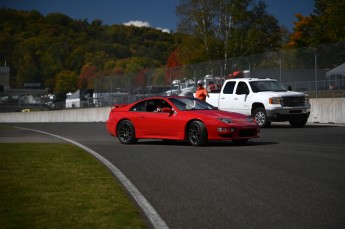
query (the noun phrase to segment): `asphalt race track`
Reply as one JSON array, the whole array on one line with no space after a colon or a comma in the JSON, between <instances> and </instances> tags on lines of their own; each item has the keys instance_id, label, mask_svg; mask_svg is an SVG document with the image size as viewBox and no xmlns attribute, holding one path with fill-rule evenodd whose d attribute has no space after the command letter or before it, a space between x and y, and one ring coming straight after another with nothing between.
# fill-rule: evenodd
<instances>
[{"instance_id":1,"label":"asphalt race track","mask_svg":"<svg viewBox=\"0 0 345 229\"><path fill-rule=\"evenodd\" d=\"M12 124L12 125L44 131L71 139L92 149L110 161L125 174L147 199L170 228L303 228L345 228L345 126L315 125L309 124L304 128L291 128L287 125L273 124L271 128L261 130L261 138L250 140L246 145L238 146L230 142L213 143L206 147L193 147L181 142L167 143L160 140L142 140L134 145L123 145L107 133L104 123L42 123L28 124Z\"/></svg>"}]
</instances>

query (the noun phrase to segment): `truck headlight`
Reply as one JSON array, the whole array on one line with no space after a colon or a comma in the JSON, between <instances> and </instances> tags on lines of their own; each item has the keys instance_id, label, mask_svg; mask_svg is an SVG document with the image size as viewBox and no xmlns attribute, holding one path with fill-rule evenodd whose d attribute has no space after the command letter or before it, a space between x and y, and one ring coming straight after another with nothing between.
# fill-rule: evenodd
<instances>
[{"instance_id":1,"label":"truck headlight","mask_svg":"<svg viewBox=\"0 0 345 229\"><path fill-rule=\"evenodd\" d=\"M269 104L281 104L281 98L279 97L273 97L269 98Z\"/></svg>"}]
</instances>

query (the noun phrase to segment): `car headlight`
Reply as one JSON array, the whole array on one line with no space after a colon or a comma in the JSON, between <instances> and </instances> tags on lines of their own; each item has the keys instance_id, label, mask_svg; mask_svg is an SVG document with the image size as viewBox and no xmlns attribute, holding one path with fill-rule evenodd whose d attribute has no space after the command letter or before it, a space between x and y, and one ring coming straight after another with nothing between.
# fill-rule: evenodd
<instances>
[{"instance_id":1,"label":"car headlight","mask_svg":"<svg viewBox=\"0 0 345 229\"><path fill-rule=\"evenodd\" d=\"M248 117L245 119L249 122L255 122L255 121L252 117Z\"/></svg>"},{"instance_id":2,"label":"car headlight","mask_svg":"<svg viewBox=\"0 0 345 229\"><path fill-rule=\"evenodd\" d=\"M279 97L273 97L269 98L269 104L281 104L281 98Z\"/></svg>"},{"instance_id":3,"label":"car headlight","mask_svg":"<svg viewBox=\"0 0 345 229\"><path fill-rule=\"evenodd\" d=\"M228 123L226 124L232 123L232 120L228 118L218 118L218 120L220 120L221 122Z\"/></svg>"}]
</instances>

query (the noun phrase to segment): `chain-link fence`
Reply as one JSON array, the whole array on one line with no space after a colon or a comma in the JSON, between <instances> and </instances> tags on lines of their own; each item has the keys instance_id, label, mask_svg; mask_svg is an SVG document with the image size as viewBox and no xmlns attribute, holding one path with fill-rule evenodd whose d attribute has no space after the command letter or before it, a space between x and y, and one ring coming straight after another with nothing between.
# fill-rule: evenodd
<instances>
[{"instance_id":1,"label":"chain-link fence","mask_svg":"<svg viewBox=\"0 0 345 229\"><path fill-rule=\"evenodd\" d=\"M231 78L238 73L245 77L260 78L272 78L277 80L287 87L289 86L294 90L308 93L312 97L316 98L321 97L345 97L345 43L338 43L319 46L296 49L289 49L257 55L231 58L224 60L213 61L170 68L151 69L132 74L127 74L112 76L106 76L99 78L94 81L94 94L98 101L102 101L106 104L121 103L128 103L148 96L159 95L164 95L168 91L173 91L177 81L182 86L184 82L191 80L195 82L209 75L223 79Z\"/></svg>"},{"instance_id":2,"label":"chain-link fence","mask_svg":"<svg viewBox=\"0 0 345 229\"><path fill-rule=\"evenodd\" d=\"M51 107L60 109L68 107L76 108L83 107L97 107L110 106L114 104L125 103L129 103L147 97L155 95L166 95L175 94L192 82L210 75L215 78L219 78L224 80L236 76L241 75L245 77L260 78L272 78L277 80L287 87L289 86L294 90L308 93L311 98L330 97L345 97L345 43L337 43L305 48L295 49L288 49L257 55L230 58L226 60L211 61L207 62L170 68L145 69L135 73L114 75L101 77L93 80L94 87L92 95L90 94L81 96L75 100L68 99L64 102L48 105ZM23 99L19 97L16 103L20 103L22 108L30 104L22 104ZM46 101L44 106L40 107L46 107Z\"/></svg>"}]
</instances>

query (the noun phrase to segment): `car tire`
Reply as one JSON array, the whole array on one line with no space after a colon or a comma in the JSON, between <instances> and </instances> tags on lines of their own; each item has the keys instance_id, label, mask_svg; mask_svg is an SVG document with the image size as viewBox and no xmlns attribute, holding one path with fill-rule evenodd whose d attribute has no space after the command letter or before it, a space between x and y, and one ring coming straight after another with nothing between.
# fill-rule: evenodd
<instances>
[{"instance_id":1,"label":"car tire","mask_svg":"<svg viewBox=\"0 0 345 229\"><path fill-rule=\"evenodd\" d=\"M131 121L127 120L122 120L117 127L117 136L120 142L124 144L132 144L137 142L139 140L135 138L135 130L134 126Z\"/></svg>"},{"instance_id":2,"label":"car tire","mask_svg":"<svg viewBox=\"0 0 345 229\"><path fill-rule=\"evenodd\" d=\"M271 122L268 120L265 109L263 107L259 107L255 109L252 116L254 118L256 122L261 128L268 127L271 125Z\"/></svg>"},{"instance_id":3,"label":"car tire","mask_svg":"<svg viewBox=\"0 0 345 229\"><path fill-rule=\"evenodd\" d=\"M304 127L306 124L308 119L303 118L305 119L295 120L290 120L289 122L291 126L291 127L298 128Z\"/></svg>"},{"instance_id":4,"label":"car tire","mask_svg":"<svg viewBox=\"0 0 345 229\"><path fill-rule=\"evenodd\" d=\"M208 137L207 130L203 122L199 121L192 121L188 127L187 135L188 139L188 140L192 146L201 146L206 145L208 141Z\"/></svg>"}]
</instances>

